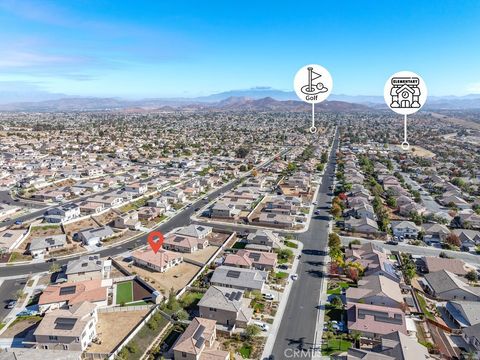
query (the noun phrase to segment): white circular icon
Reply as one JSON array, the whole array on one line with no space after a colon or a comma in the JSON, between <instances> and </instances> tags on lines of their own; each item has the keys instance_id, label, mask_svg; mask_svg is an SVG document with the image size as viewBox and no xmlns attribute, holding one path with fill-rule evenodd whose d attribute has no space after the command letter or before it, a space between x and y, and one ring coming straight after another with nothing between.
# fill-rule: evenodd
<instances>
[{"instance_id":1,"label":"white circular icon","mask_svg":"<svg viewBox=\"0 0 480 360\"><path fill-rule=\"evenodd\" d=\"M392 75L385 84L384 91L384 98L386 103L391 110L399 114L406 115L414 114L425 104L427 97L427 87L422 77L415 73L410 71L401 71Z\"/></svg>"},{"instance_id":2,"label":"white circular icon","mask_svg":"<svg viewBox=\"0 0 480 360\"><path fill-rule=\"evenodd\" d=\"M316 64L312 64L302 67L296 74L294 80L294 88L297 95L301 100L312 104L319 103L327 99L332 90L333 82L331 75L324 67Z\"/></svg>"}]
</instances>

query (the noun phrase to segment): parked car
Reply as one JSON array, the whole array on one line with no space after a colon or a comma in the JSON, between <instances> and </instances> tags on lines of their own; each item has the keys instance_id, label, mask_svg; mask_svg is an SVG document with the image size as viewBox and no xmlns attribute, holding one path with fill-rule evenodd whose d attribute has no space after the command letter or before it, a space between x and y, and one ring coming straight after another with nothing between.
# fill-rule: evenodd
<instances>
[{"instance_id":1,"label":"parked car","mask_svg":"<svg viewBox=\"0 0 480 360\"><path fill-rule=\"evenodd\" d=\"M281 269L286 270L288 269L288 265L284 264L282 264L278 265L278 268Z\"/></svg>"},{"instance_id":2,"label":"parked car","mask_svg":"<svg viewBox=\"0 0 480 360\"><path fill-rule=\"evenodd\" d=\"M269 330L269 326L267 324L257 321L253 323L255 324L254 325L258 326L262 331L267 331Z\"/></svg>"},{"instance_id":3,"label":"parked car","mask_svg":"<svg viewBox=\"0 0 480 360\"><path fill-rule=\"evenodd\" d=\"M320 215L320 211L318 210L317 210L313 213L316 215Z\"/></svg>"},{"instance_id":4,"label":"parked car","mask_svg":"<svg viewBox=\"0 0 480 360\"><path fill-rule=\"evenodd\" d=\"M264 299L269 300L274 300L274 298L273 294L269 293L265 293L267 294L263 294Z\"/></svg>"},{"instance_id":5,"label":"parked car","mask_svg":"<svg viewBox=\"0 0 480 360\"><path fill-rule=\"evenodd\" d=\"M25 309L15 315L18 316L31 316L36 315L39 313L36 311Z\"/></svg>"},{"instance_id":6,"label":"parked car","mask_svg":"<svg viewBox=\"0 0 480 360\"><path fill-rule=\"evenodd\" d=\"M7 309L13 309L15 306L17 302L17 300L10 300L5 307Z\"/></svg>"},{"instance_id":7,"label":"parked car","mask_svg":"<svg viewBox=\"0 0 480 360\"><path fill-rule=\"evenodd\" d=\"M20 225L24 222L21 220L16 220L15 223L15 225Z\"/></svg>"},{"instance_id":8,"label":"parked car","mask_svg":"<svg viewBox=\"0 0 480 360\"><path fill-rule=\"evenodd\" d=\"M296 274L292 274L291 277L292 280L296 281L298 279L298 275Z\"/></svg>"}]
</instances>

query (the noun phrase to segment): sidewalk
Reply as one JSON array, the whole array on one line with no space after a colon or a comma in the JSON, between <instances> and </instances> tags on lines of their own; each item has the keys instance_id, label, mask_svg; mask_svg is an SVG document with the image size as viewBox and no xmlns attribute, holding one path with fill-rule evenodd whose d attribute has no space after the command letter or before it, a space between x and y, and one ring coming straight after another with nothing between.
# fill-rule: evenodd
<instances>
[{"instance_id":1,"label":"sidewalk","mask_svg":"<svg viewBox=\"0 0 480 360\"><path fill-rule=\"evenodd\" d=\"M272 352L276 339L277 335L283 316L285 309L287 305L291 289L294 281L290 279L290 275L287 284L283 293L282 298L277 310L273 324L271 324L271 330L266 342L264 348L261 359L268 357ZM303 247L303 243L297 240L298 248L294 250L295 257L292 266L290 274L295 274L299 263L298 254L301 254Z\"/></svg>"}]
</instances>

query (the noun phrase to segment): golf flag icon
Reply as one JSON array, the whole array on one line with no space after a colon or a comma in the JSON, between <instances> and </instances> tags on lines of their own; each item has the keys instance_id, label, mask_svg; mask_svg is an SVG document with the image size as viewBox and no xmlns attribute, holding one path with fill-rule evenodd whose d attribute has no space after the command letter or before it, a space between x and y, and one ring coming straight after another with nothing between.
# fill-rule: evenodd
<instances>
[{"instance_id":1,"label":"golf flag icon","mask_svg":"<svg viewBox=\"0 0 480 360\"><path fill-rule=\"evenodd\" d=\"M302 85L301 91L305 94L309 95L313 95L326 92L329 90L325 87L324 84L320 82L314 83L314 80L319 79L322 75L314 71L313 72L313 67L309 67L307 68L308 72L308 84L303 86Z\"/></svg>"}]
</instances>

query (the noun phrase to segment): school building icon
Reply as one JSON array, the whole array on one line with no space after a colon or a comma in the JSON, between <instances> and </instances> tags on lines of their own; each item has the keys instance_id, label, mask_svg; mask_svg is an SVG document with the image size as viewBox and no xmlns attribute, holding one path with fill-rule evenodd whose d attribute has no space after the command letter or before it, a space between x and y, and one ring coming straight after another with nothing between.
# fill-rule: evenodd
<instances>
[{"instance_id":1,"label":"school building icon","mask_svg":"<svg viewBox=\"0 0 480 360\"><path fill-rule=\"evenodd\" d=\"M421 107L419 99L421 94L419 86L420 80L416 77L393 77L391 80L392 87L390 93L392 100L390 106L392 108L419 108Z\"/></svg>"}]
</instances>

